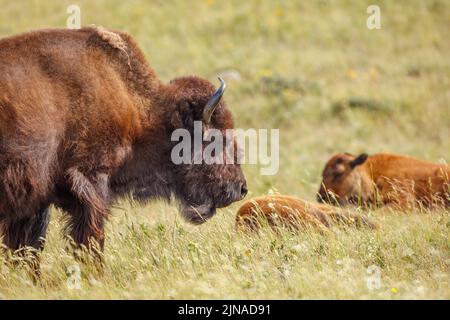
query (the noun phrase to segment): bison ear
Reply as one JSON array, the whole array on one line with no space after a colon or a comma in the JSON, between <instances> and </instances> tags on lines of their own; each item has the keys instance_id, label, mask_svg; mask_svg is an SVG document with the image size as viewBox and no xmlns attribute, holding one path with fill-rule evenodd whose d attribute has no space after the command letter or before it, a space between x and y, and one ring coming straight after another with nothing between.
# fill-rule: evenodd
<instances>
[{"instance_id":1,"label":"bison ear","mask_svg":"<svg viewBox=\"0 0 450 320\"><path fill-rule=\"evenodd\" d=\"M368 156L368 154L364 153L362 154L361 154L356 158L350 162L350 167L353 168L362 164L367 160Z\"/></svg>"},{"instance_id":2,"label":"bison ear","mask_svg":"<svg viewBox=\"0 0 450 320\"><path fill-rule=\"evenodd\" d=\"M194 119L194 112L192 108L190 108L189 102L183 101L179 103L177 108L171 117L171 124L172 124L174 128L185 128L189 129L193 127Z\"/></svg>"}]
</instances>

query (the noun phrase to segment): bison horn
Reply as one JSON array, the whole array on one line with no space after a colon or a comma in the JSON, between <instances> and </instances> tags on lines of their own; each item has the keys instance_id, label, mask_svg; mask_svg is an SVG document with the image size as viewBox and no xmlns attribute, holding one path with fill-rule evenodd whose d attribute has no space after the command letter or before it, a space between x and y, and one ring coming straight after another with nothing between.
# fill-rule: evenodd
<instances>
[{"instance_id":1,"label":"bison horn","mask_svg":"<svg viewBox=\"0 0 450 320\"><path fill-rule=\"evenodd\" d=\"M209 123L211 119L211 117L219 103L222 97L226 87L225 81L220 77L218 77L218 78L221 83L220 87L217 90L207 103L204 108L203 113L203 119L205 123Z\"/></svg>"}]
</instances>

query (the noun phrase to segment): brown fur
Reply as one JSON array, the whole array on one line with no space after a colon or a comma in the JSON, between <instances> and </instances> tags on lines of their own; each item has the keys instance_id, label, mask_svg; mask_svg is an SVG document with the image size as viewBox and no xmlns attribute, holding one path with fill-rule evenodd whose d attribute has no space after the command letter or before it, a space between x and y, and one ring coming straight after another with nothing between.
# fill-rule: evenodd
<instances>
[{"instance_id":1,"label":"brown fur","mask_svg":"<svg viewBox=\"0 0 450 320\"><path fill-rule=\"evenodd\" d=\"M251 199L245 202L240 208L236 216L236 228L239 230L249 230L254 231L258 230L260 223L265 221L271 227L275 229L279 227L287 227L293 229L301 229L310 228L323 230L337 224L361 227L363 226L375 229L376 225L366 218L332 206L308 202L294 197L282 195L271 195Z\"/></svg>"},{"instance_id":2,"label":"brown fur","mask_svg":"<svg viewBox=\"0 0 450 320\"><path fill-rule=\"evenodd\" d=\"M371 156L363 155L357 157L350 154L337 154L330 159L323 170L323 179L318 196L319 201L324 201L344 205L349 203L367 205L391 205L402 208L420 205L428 207L435 205L443 205L450 206L450 166L428 162L409 157L390 154L376 154Z\"/></svg>"},{"instance_id":3,"label":"brown fur","mask_svg":"<svg viewBox=\"0 0 450 320\"><path fill-rule=\"evenodd\" d=\"M25 246L42 247L47 227L49 205L54 204L68 213L68 233L77 244L87 246L93 241L104 247L104 223L109 214L111 203L120 197L129 196L140 201L148 201L156 198L169 199L174 196L180 204L183 216L192 223L202 223L212 216L216 209L241 199L245 189L245 180L239 165L174 165L170 158L170 151L175 143L170 141L172 130L179 128L192 129L194 120L202 120L203 108L216 89L210 82L194 76L176 79L167 84L162 83L147 63L141 51L130 35L95 27L90 27L77 30L39 30L0 40L0 221L6 246L14 250ZM221 101L208 125L223 131L233 127L232 116L224 101Z\"/></svg>"}]
</instances>

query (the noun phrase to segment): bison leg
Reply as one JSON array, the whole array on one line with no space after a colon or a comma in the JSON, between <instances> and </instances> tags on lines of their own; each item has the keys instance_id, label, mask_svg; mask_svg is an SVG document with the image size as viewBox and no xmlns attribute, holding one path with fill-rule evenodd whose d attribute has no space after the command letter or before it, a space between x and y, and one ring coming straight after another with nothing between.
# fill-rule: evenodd
<instances>
[{"instance_id":1,"label":"bison leg","mask_svg":"<svg viewBox=\"0 0 450 320\"><path fill-rule=\"evenodd\" d=\"M45 207L44 209L40 210L38 214L30 217L26 217L19 219L7 220L3 221L2 226L4 236L3 241L4 245L11 250L17 255L23 257L27 256L27 248L31 248L36 249L31 252L31 258L29 255L26 262L37 276L39 275L39 252L43 250L45 242L45 238L49 221L49 208Z\"/></svg>"},{"instance_id":2,"label":"bison leg","mask_svg":"<svg viewBox=\"0 0 450 320\"><path fill-rule=\"evenodd\" d=\"M49 221L49 208L47 207L42 210L35 216L18 219L7 220L3 222L3 230L4 236L3 241L6 246L12 250L18 250L27 247L31 247L37 250L42 250L45 243L45 237Z\"/></svg>"},{"instance_id":3,"label":"bison leg","mask_svg":"<svg viewBox=\"0 0 450 320\"><path fill-rule=\"evenodd\" d=\"M104 223L106 218L109 213L107 176L102 174L96 175L94 179L89 179L77 169L72 169L68 171L68 179L70 183L72 198L69 205L65 206L65 210L69 215L68 228L68 232L75 244L77 249L85 249L101 262L101 257L100 253L104 247Z\"/></svg>"},{"instance_id":4,"label":"bison leg","mask_svg":"<svg viewBox=\"0 0 450 320\"><path fill-rule=\"evenodd\" d=\"M74 242L77 247L92 250L96 250L98 249L103 250L104 246L104 223L105 219L104 212L100 212L88 205L78 202L80 203L73 204L67 211L69 215L69 219L67 227L68 234Z\"/></svg>"}]
</instances>

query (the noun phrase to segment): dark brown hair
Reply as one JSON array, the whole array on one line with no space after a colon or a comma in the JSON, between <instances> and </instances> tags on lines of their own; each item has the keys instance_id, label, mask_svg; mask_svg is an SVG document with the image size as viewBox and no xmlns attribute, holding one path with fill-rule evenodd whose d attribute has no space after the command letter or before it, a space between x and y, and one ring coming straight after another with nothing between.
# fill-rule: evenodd
<instances>
[{"instance_id":1,"label":"dark brown hair","mask_svg":"<svg viewBox=\"0 0 450 320\"><path fill-rule=\"evenodd\" d=\"M131 197L143 202L158 198L169 200L173 195L180 204L183 215L189 222L202 223L212 216L217 208L222 207L242 198L245 193L245 180L239 165L174 165L169 157L173 143L169 138L173 130L180 127L191 130L192 121L202 121L202 111L216 90L211 83L195 76L176 79L164 85L148 65L142 53L130 35L101 28L91 27L78 30L40 30L0 40L0 220L6 246L14 250L24 246L42 247L47 227L49 207L53 203L68 214L67 232L77 244L88 246L92 240L104 247L104 222L108 216L111 203L119 197ZM232 116L224 101L221 101L206 126L224 130L233 127Z\"/></svg>"}]
</instances>

